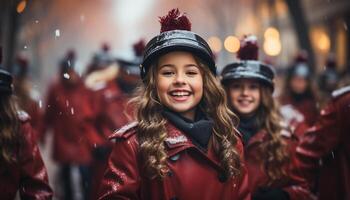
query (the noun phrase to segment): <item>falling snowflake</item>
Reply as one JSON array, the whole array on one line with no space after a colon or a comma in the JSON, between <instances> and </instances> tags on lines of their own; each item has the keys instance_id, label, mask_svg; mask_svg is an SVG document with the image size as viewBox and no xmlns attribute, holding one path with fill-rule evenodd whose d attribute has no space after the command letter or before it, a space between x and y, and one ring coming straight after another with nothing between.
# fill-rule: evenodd
<instances>
[{"instance_id":1,"label":"falling snowflake","mask_svg":"<svg viewBox=\"0 0 350 200\"><path fill-rule=\"evenodd\" d=\"M25 45L24 48L25 49L29 48Z\"/></svg>"},{"instance_id":2,"label":"falling snowflake","mask_svg":"<svg viewBox=\"0 0 350 200\"><path fill-rule=\"evenodd\" d=\"M42 100L39 100L39 108L42 108Z\"/></svg>"},{"instance_id":3,"label":"falling snowflake","mask_svg":"<svg viewBox=\"0 0 350 200\"><path fill-rule=\"evenodd\" d=\"M35 20L35 23L38 24L39 22L39 20Z\"/></svg>"},{"instance_id":4,"label":"falling snowflake","mask_svg":"<svg viewBox=\"0 0 350 200\"><path fill-rule=\"evenodd\" d=\"M75 108L71 107L71 114L74 115L74 109Z\"/></svg>"},{"instance_id":5,"label":"falling snowflake","mask_svg":"<svg viewBox=\"0 0 350 200\"><path fill-rule=\"evenodd\" d=\"M68 73L64 73L63 76L65 79L70 79L70 75Z\"/></svg>"},{"instance_id":6,"label":"falling snowflake","mask_svg":"<svg viewBox=\"0 0 350 200\"><path fill-rule=\"evenodd\" d=\"M60 37L60 30L58 29L55 30L55 35L56 37Z\"/></svg>"}]
</instances>

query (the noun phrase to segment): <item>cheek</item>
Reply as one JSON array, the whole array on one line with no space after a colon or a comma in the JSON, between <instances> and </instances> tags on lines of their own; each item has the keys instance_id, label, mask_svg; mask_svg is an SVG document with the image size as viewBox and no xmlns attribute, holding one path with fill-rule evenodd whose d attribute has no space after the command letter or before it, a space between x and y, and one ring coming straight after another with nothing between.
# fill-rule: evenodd
<instances>
[{"instance_id":1,"label":"cheek","mask_svg":"<svg viewBox=\"0 0 350 200\"><path fill-rule=\"evenodd\" d=\"M256 101L255 102L256 104L255 105L257 108L260 104L261 100L261 96L260 91L258 91L254 93L254 97Z\"/></svg>"},{"instance_id":2,"label":"cheek","mask_svg":"<svg viewBox=\"0 0 350 200\"><path fill-rule=\"evenodd\" d=\"M203 94L203 89L204 91L203 87L203 83L202 79L199 79L192 82L192 87L196 94L200 95L201 97Z\"/></svg>"},{"instance_id":3,"label":"cheek","mask_svg":"<svg viewBox=\"0 0 350 200\"><path fill-rule=\"evenodd\" d=\"M239 92L236 90L230 89L229 92L229 100L232 104L236 99L237 101L238 95L239 97Z\"/></svg>"},{"instance_id":4,"label":"cheek","mask_svg":"<svg viewBox=\"0 0 350 200\"><path fill-rule=\"evenodd\" d=\"M167 93L168 87L166 83L167 82L161 79L158 79L156 86L157 90L158 97L161 99L163 99Z\"/></svg>"}]
</instances>

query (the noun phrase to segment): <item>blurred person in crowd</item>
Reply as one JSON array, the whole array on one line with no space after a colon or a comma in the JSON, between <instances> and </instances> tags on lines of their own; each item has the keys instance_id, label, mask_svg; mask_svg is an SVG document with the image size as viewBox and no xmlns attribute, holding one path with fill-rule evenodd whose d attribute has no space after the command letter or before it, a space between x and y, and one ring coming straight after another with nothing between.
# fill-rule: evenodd
<instances>
[{"instance_id":1,"label":"blurred person in crowd","mask_svg":"<svg viewBox=\"0 0 350 200\"><path fill-rule=\"evenodd\" d=\"M19 193L20 198L24 200L29 199L38 199L36 200L52 199L53 193L49 185L47 172L45 167L38 147L36 144L34 132L30 124L30 118L28 114L18 109L13 93L12 82L13 78L7 71L0 69L0 199L15 199L17 192Z\"/></svg>"},{"instance_id":2,"label":"blurred person in crowd","mask_svg":"<svg viewBox=\"0 0 350 200\"><path fill-rule=\"evenodd\" d=\"M93 164L94 176L92 191L92 196L96 197L98 191L97 190L104 171L107 164L107 160L113 144L107 139L116 130L128 123L132 121L133 109L127 103L130 99L133 92L137 85L141 82L140 75L140 66L145 45L143 40L141 40L133 45L134 49L135 57L133 60L117 59L119 69L114 79L110 80L108 75L105 81L107 81L106 88L98 95L94 95L97 97L95 102L99 107L96 111L97 115L96 126L99 131L103 136L105 140L105 144L95 148L94 154L95 160ZM116 67L114 64L109 67ZM102 76L99 80L103 80Z\"/></svg>"},{"instance_id":3,"label":"blurred person in crowd","mask_svg":"<svg viewBox=\"0 0 350 200\"><path fill-rule=\"evenodd\" d=\"M297 155L301 162L303 171L311 173L310 179L317 177L318 193L319 200L328 200L332 199L343 200L350 200L350 144L349 146L350 137L349 133L350 127L349 118L350 120L350 87L349 85L333 92L331 100L327 104L321 111L319 117L314 125L303 135L297 148ZM318 175L314 173L318 171Z\"/></svg>"},{"instance_id":4,"label":"blurred person in crowd","mask_svg":"<svg viewBox=\"0 0 350 200\"><path fill-rule=\"evenodd\" d=\"M120 129L112 135L111 139L115 140L101 187L100 192L100 199L221 199L251 199L248 187L246 170L241 161L243 157L242 144L231 119L234 115L226 106L224 91L215 77L216 68L209 45L198 35L190 31L191 25L187 17L180 14L179 9L172 9L167 16L159 18L162 25L160 34L155 37L147 44L141 70L141 76L143 83L139 89L136 97L133 101L137 115L137 122L132 123Z\"/></svg>"},{"instance_id":5,"label":"blurred person in crowd","mask_svg":"<svg viewBox=\"0 0 350 200\"><path fill-rule=\"evenodd\" d=\"M88 66L86 71L86 75L84 76L87 76L93 72L103 69L104 69L113 63L114 60L110 52L110 45L107 43L103 43L101 47L101 50L94 54L94 55L91 62Z\"/></svg>"},{"instance_id":6,"label":"blurred person in crowd","mask_svg":"<svg viewBox=\"0 0 350 200\"><path fill-rule=\"evenodd\" d=\"M95 114L94 114L92 98L90 91L86 88L83 82L74 69L75 59L75 51L69 51L64 59L60 62L59 77L48 89L47 102L44 118L44 132L51 127L53 134L53 159L60 164L59 175L64 194L60 199L88 199L89 187L91 176L89 166L92 160L92 149L104 141L97 132L94 126ZM78 174L79 180L76 179L74 174ZM45 135L43 135L43 140Z\"/></svg>"},{"instance_id":7,"label":"blurred person in crowd","mask_svg":"<svg viewBox=\"0 0 350 200\"><path fill-rule=\"evenodd\" d=\"M39 95L37 91L33 87L31 81L29 77L29 70L30 66L27 58L20 54L16 57L16 63L13 70L14 78L14 92L18 100L19 107L28 113L31 117L31 124L35 131L35 135L36 141L40 137L40 133L42 122L43 112L40 107L42 102L39 102Z\"/></svg>"},{"instance_id":8,"label":"blurred person in crowd","mask_svg":"<svg viewBox=\"0 0 350 200\"><path fill-rule=\"evenodd\" d=\"M304 123L304 126L310 126L314 123L317 116L318 110L318 100L315 88L312 81L313 79L313 75L310 68L307 63L307 55L306 51L301 51L297 56L293 65L288 68L286 78L285 85L285 89L280 98L281 110L282 115L287 119L293 117L291 118L295 119L293 126L297 126L301 123Z\"/></svg>"},{"instance_id":9,"label":"blurred person in crowd","mask_svg":"<svg viewBox=\"0 0 350 200\"><path fill-rule=\"evenodd\" d=\"M337 67L335 55L334 54L330 54L327 59L325 63L324 69L320 75L319 76L320 96L321 105L325 104L330 100L332 91L334 91L338 86L339 80L340 82L340 77L337 71Z\"/></svg>"},{"instance_id":10,"label":"blurred person in crowd","mask_svg":"<svg viewBox=\"0 0 350 200\"><path fill-rule=\"evenodd\" d=\"M258 46L256 37L252 35L247 35L241 41L241 46L237 55L240 60L227 65L222 72L222 83L227 92L228 103L233 112L237 113L240 120L238 128L243 137L245 153L245 160L248 170L249 184L253 200L290 200L313 199L313 195L309 190L309 185L303 177L302 172L298 170L295 155L295 149L298 139L288 128L279 112L279 109L272 95L274 88L274 69L269 65L258 61Z\"/></svg>"}]
</instances>

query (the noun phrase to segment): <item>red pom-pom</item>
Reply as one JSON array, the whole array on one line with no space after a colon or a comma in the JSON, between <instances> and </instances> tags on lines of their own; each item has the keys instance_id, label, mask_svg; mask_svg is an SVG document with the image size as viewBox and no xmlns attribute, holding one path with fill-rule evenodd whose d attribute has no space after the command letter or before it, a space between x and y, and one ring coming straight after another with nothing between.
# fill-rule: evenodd
<instances>
[{"instance_id":1,"label":"red pom-pom","mask_svg":"<svg viewBox=\"0 0 350 200\"><path fill-rule=\"evenodd\" d=\"M306 50L303 50L299 51L294 60L295 63L306 63L308 60L308 52Z\"/></svg>"},{"instance_id":2,"label":"red pom-pom","mask_svg":"<svg viewBox=\"0 0 350 200\"><path fill-rule=\"evenodd\" d=\"M28 66L28 59L23 55L19 54L18 56L17 54L16 61L19 66L19 67L23 68L27 68Z\"/></svg>"},{"instance_id":3,"label":"red pom-pom","mask_svg":"<svg viewBox=\"0 0 350 200\"><path fill-rule=\"evenodd\" d=\"M76 58L76 54L75 50L71 49L67 51L66 58L68 60L74 60Z\"/></svg>"},{"instance_id":4,"label":"red pom-pom","mask_svg":"<svg viewBox=\"0 0 350 200\"><path fill-rule=\"evenodd\" d=\"M245 35L241 41L240 48L238 52L237 53L237 58L239 58L241 60L258 60L258 52L259 46L258 48L257 40L256 36L252 35L248 35L248 36Z\"/></svg>"},{"instance_id":5,"label":"red pom-pom","mask_svg":"<svg viewBox=\"0 0 350 200\"><path fill-rule=\"evenodd\" d=\"M143 55L145 48L145 42L142 38L141 40L134 44L133 43L133 48L134 52L137 57L143 56Z\"/></svg>"},{"instance_id":6,"label":"red pom-pom","mask_svg":"<svg viewBox=\"0 0 350 200\"><path fill-rule=\"evenodd\" d=\"M177 9L171 9L173 10L169 11L167 15L162 17L159 17L159 21L161 24L161 29L160 31L161 33L166 31L177 30L186 30L191 31L191 23L188 18L184 15L180 15L180 11Z\"/></svg>"},{"instance_id":7,"label":"red pom-pom","mask_svg":"<svg viewBox=\"0 0 350 200\"><path fill-rule=\"evenodd\" d=\"M110 45L107 43L103 43L102 45L102 49L104 52L108 52L110 49Z\"/></svg>"}]
</instances>

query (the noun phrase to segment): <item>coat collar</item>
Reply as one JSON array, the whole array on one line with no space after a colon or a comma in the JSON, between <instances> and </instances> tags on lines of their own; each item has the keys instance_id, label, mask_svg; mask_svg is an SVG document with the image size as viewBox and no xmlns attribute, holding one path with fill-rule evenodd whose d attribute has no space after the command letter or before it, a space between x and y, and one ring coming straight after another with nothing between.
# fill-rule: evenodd
<instances>
[{"instance_id":1,"label":"coat collar","mask_svg":"<svg viewBox=\"0 0 350 200\"><path fill-rule=\"evenodd\" d=\"M187 135L178 129L172 124L169 121L166 125L166 129L168 134L167 138L165 140L165 144L167 148L168 159L169 158L185 150L190 149L191 149L195 151L201 155L212 164L217 168L222 169L220 162L213 148L213 145L211 144L208 145L208 150L204 151L195 146Z\"/></svg>"}]
</instances>

